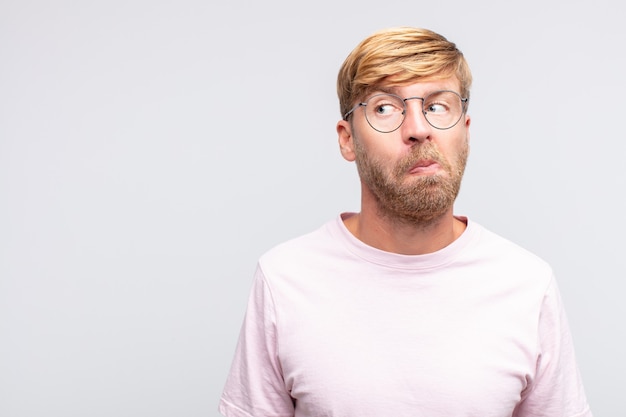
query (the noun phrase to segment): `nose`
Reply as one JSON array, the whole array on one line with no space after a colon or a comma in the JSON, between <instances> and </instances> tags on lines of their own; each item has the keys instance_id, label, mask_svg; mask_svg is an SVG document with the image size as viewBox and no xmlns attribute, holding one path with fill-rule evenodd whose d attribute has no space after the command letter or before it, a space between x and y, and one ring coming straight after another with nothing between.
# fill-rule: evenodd
<instances>
[{"instance_id":1,"label":"nose","mask_svg":"<svg viewBox=\"0 0 626 417\"><path fill-rule=\"evenodd\" d=\"M426 119L423 110L422 99L418 97L411 97L406 99L405 100L405 110L406 112L404 121L402 125L402 134L403 138L407 143L420 142L431 139L432 131L432 127Z\"/></svg>"}]
</instances>

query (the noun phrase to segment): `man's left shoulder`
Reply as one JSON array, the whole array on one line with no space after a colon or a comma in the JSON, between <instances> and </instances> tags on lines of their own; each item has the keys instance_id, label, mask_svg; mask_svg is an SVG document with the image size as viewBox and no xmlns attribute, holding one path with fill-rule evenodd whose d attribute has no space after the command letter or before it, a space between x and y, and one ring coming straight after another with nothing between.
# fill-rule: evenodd
<instances>
[{"instance_id":1,"label":"man's left shoulder","mask_svg":"<svg viewBox=\"0 0 626 417\"><path fill-rule=\"evenodd\" d=\"M505 263L513 267L519 268L526 271L533 270L539 273L547 274L551 276L553 272L551 265L542 257L523 246L499 234L479 225L475 225L481 229L479 246L482 253L496 262L501 263Z\"/></svg>"}]
</instances>

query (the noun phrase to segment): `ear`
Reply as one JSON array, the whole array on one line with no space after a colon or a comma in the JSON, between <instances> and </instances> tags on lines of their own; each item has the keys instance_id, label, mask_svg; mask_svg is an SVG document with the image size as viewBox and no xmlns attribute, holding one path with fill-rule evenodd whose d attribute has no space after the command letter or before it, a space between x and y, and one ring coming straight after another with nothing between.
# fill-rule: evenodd
<instances>
[{"instance_id":1,"label":"ear","mask_svg":"<svg viewBox=\"0 0 626 417\"><path fill-rule=\"evenodd\" d=\"M337 124L336 129L338 136L338 141L341 153L344 159L352 163L356 158L354 150L354 145L351 125L348 121L340 120Z\"/></svg>"},{"instance_id":2,"label":"ear","mask_svg":"<svg viewBox=\"0 0 626 417\"><path fill-rule=\"evenodd\" d=\"M466 136L468 144L469 144L470 138L470 129L471 120L470 116L466 114L465 116L465 120L464 125L465 123Z\"/></svg>"}]
</instances>

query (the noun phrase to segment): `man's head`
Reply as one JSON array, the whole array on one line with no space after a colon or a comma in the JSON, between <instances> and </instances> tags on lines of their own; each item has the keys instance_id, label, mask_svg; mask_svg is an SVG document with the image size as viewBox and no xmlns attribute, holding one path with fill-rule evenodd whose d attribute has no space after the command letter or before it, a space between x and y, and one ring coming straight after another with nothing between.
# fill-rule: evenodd
<instances>
[{"instance_id":1,"label":"man's head","mask_svg":"<svg viewBox=\"0 0 626 417\"><path fill-rule=\"evenodd\" d=\"M362 211L372 207L379 216L412 223L426 225L452 212L452 205L459 191L469 149L469 129L470 119L466 112L471 79L469 68L462 54L455 45L436 33L424 29L395 28L378 32L361 42L346 59L339 73L338 88L342 117L337 126L341 151L345 159L356 162L362 185Z\"/></svg>"},{"instance_id":2,"label":"man's head","mask_svg":"<svg viewBox=\"0 0 626 417\"><path fill-rule=\"evenodd\" d=\"M455 75L460 84L460 95L469 99L472 76L468 65L463 55L455 45L442 36L429 30L409 27L400 27L379 31L366 38L353 50L343 63L338 76L337 86L341 115L345 115L356 101L362 100L372 91L382 85L406 85L426 79L448 78Z\"/></svg>"}]
</instances>

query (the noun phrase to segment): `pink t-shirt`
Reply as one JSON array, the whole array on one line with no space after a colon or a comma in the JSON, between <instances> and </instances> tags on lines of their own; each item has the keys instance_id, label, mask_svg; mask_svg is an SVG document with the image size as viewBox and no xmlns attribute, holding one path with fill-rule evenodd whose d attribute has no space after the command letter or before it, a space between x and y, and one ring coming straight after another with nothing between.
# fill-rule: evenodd
<instances>
[{"instance_id":1,"label":"pink t-shirt","mask_svg":"<svg viewBox=\"0 0 626 417\"><path fill-rule=\"evenodd\" d=\"M470 221L464 233L450 245L432 254L411 256L388 253L365 245L348 232L339 216L316 231L277 246L260 258L246 315L230 373L218 408L223 415L236 417L591 417L576 363L569 328L551 268L538 257Z\"/></svg>"}]
</instances>

